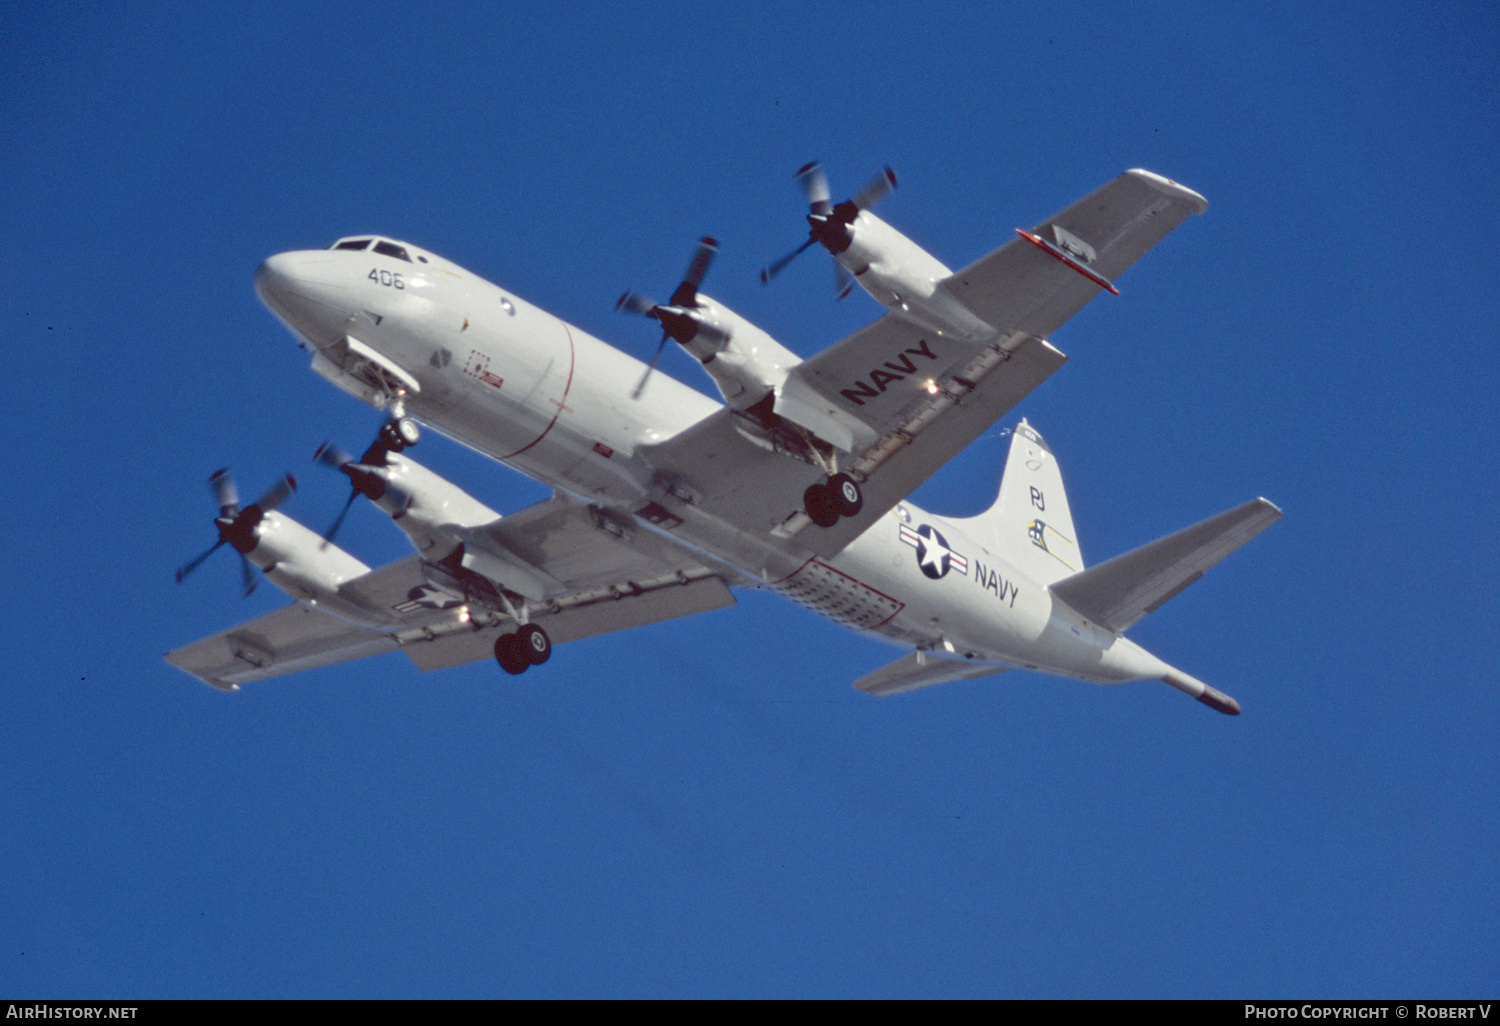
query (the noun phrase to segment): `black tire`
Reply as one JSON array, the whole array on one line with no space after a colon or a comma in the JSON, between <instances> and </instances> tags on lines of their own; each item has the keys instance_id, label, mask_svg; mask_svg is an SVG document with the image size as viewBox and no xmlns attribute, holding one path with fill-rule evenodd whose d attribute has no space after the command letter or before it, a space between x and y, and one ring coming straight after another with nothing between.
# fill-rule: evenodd
<instances>
[{"instance_id":1,"label":"black tire","mask_svg":"<svg viewBox=\"0 0 1500 1026\"><path fill-rule=\"evenodd\" d=\"M863 497L862 490L857 482L847 474L840 473L833 476L828 483L834 506L842 517L852 517L859 513L863 505Z\"/></svg>"},{"instance_id":2,"label":"black tire","mask_svg":"<svg viewBox=\"0 0 1500 1026\"><path fill-rule=\"evenodd\" d=\"M496 639L494 649L496 661L504 671L512 675L519 675L529 668L531 664L526 648L518 635L514 633L504 633Z\"/></svg>"},{"instance_id":3,"label":"black tire","mask_svg":"<svg viewBox=\"0 0 1500 1026\"><path fill-rule=\"evenodd\" d=\"M804 507L807 514L815 525L822 528L832 527L840 517L833 494L826 484L818 483L808 487L804 493Z\"/></svg>"},{"instance_id":4,"label":"black tire","mask_svg":"<svg viewBox=\"0 0 1500 1026\"><path fill-rule=\"evenodd\" d=\"M409 417L402 417L393 422L394 433L406 447L414 446L420 440L421 434L419 425Z\"/></svg>"},{"instance_id":5,"label":"black tire","mask_svg":"<svg viewBox=\"0 0 1500 1026\"><path fill-rule=\"evenodd\" d=\"M531 665L540 665L546 662L550 657L552 649L550 638L542 628L534 624L527 624L519 629L518 634L522 648L526 655Z\"/></svg>"}]
</instances>

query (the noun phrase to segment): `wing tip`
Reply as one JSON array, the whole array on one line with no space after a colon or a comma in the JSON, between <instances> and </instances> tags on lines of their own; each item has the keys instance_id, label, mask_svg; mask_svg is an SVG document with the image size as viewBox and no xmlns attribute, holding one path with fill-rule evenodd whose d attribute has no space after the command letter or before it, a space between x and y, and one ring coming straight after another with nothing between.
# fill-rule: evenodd
<instances>
[{"instance_id":1,"label":"wing tip","mask_svg":"<svg viewBox=\"0 0 1500 1026\"><path fill-rule=\"evenodd\" d=\"M1207 200L1200 194L1170 179L1145 169L1136 168L1128 170L1126 174L1142 181L1163 194L1183 202L1191 208L1194 213L1201 214L1205 212L1208 206Z\"/></svg>"},{"instance_id":2,"label":"wing tip","mask_svg":"<svg viewBox=\"0 0 1500 1026\"><path fill-rule=\"evenodd\" d=\"M172 665L200 682L223 692L235 692L240 690L240 684L227 682L207 675L192 668L188 664L187 653L191 645L167 652L163 658L168 664Z\"/></svg>"}]
</instances>

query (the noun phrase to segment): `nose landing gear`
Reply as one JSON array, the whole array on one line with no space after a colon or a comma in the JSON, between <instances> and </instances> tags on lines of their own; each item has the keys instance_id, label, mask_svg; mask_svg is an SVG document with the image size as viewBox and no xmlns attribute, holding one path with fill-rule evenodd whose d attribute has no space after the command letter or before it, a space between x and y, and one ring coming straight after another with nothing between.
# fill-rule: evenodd
<instances>
[{"instance_id":1,"label":"nose landing gear","mask_svg":"<svg viewBox=\"0 0 1500 1026\"><path fill-rule=\"evenodd\" d=\"M416 444L420 440L421 432L417 422L407 415L405 406L406 390L398 387L392 394L392 399L389 405L389 418L380 430L379 443L389 451L398 453Z\"/></svg>"},{"instance_id":2,"label":"nose landing gear","mask_svg":"<svg viewBox=\"0 0 1500 1026\"><path fill-rule=\"evenodd\" d=\"M418 442L421 436L420 427L410 417L398 416L386 422L380 432L380 441L389 451L400 452Z\"/></svg>"}]
</instances>

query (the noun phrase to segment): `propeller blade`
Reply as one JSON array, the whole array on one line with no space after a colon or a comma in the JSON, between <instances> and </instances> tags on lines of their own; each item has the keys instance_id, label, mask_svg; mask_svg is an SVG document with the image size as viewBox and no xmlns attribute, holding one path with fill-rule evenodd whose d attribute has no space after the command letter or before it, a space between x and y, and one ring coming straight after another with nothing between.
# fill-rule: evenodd
<instances>
[{"instance_id":1,"label":"propeller blade","mask_svg":"<svg viewBox=\"0 0 1500 1026\"><path fill-rule=\"evenodd\" d=\"M645 386L660 358L670 335L664 331L662 338L643 375L632 394L632 400L639 400Z\"/></svg>"},{"instance_id":2,"label":"propeller blade","mask_svg":"<svg viewBox=\"0 0 1500 1026\"><path fill-rule=\"evenodd\" d=\"M670 304L676 306L695 307L697 291L718 251L718 241L712 237L704 236L698 242L682 281L671 297Z\"/></svg>"},{"instance_id":3,"label":"propeller blade","mask_svg":"<svg viewBox=\"0 0 1500 1026\"><path fill-rule=\"evenodd\" d=\"M185 564L176 571L176 581L180 584L189 575L193 572L215 551L226 542L222 539L207 550Z\"/></svg>"},{"instance_id":4,"label":"propeller blade","mask_svg":"<svg viewBox=\"0 0 1500 1026\"><path fill-rule=\"evenodd\" d=\"M260 498L255 504L264 512L269 512L278 506L296 490L296 480L289 472Z\"/></svg>"},{"instance_id":5,"label":"propeller blade","mask_svg":"<svg viewBox=\"0 0 1500 1026\"><path fill-rule=\"evenodd\" d=\"M857 209L864 210L869 209L895 189L897 182L896 173L887 165L881 172L873 178L857 193L850 200Z\"/></svg>"},{"instance_id":6,"label":"propeller blade","mask_svg":"<svg viewBox=\"0 0 1500 1026\"><path fill-rule=\"evenodd\" d=\"M234 481L227 468L223 468L210 475L210 486L221 509L221 515L232 516L239 510L239 494Z\"/></svg>"},{"instance_id":7,"label":"propeller blade","mask_svg":"<svg viewBox=\"0 0 1500 1026\"><path fill-rule=\"evenodd\" d=\"M760 273L761 284L766 285L783 270L800 254L815 243L816 239L810 238L796 249L764 268Z\"/></svg>"},{"instance_id":8,"label":"propeller blade","mask_svg":"<svg viewBox=\"0 0 1500 1026\"><path fill-rule=\"evenodd\" d=\"M250 562L243 552L240 556L241 564L243 588L243 594L246 598L256 590L257 582L251 570Z\"/></svg>"},{"instance_id":9,"label":"propeller blade","mask_svg":"<svg viewBox=\"0 0 1500 1026\"><path fill-rule=\"evenodd\" d=\"M826 177L818 161L813 161L800 168L795 176L801 186L812 213L817 214L827 214L831 209L830 199L831 195Z\"/></svg>"},{"instance_id":10,"label":"propeller blade","mask_svg":"<svg viewBox=\"0 0 1500 1026\"><path fill-rule=\"evenodd\" d=\"M323 536L323 549L330 544L341 527L346 517L360 493L357 487L351 489L349 497L335 520Z\"/></svg>"},{"instance_id":11,"label":"propeller blade","mask_svg":"<svg viewBox=\"0 0 1500 1026\"><path fill-rule=\"evenodd\" d=\"M318 449L314 456L314 461L333 468L338 469L353 461L352 455L326 440Z\"/></svg>"},{"instance_id":12,"label":"propeller blade","mask_svg":"<svg viewBox=\"0 0 1500 1026\"><path fill-rule=\"evenodd\" d=\"M630 290L621 295L616 305L617 311L635 313L658 320L664 329L663 337L632 394L632 399L639 399L664 350L667 339L675 337L685 344L697 334L700 328L689 312L698 307L697 290L718 252L718 240L704 235L698 240L682 280L665 306L656 304L643 294Z\"/></svg>"},{"instance_id":13,"label":"propeller blade","mask_svg":"<svg viewBox=\"0 0 1500 1026\"><path fill-rule=\"evenodd\" d=\"M836 297L836 301L842 301L851 293L856 283L853 276L842 263L835 258L834 262Z\"/></svg>"},{"instance_id":14,"label":"propeller blade","mask_svg":"<svg viewBox=\"0 0 1500 1026\"><path fill-rule=\"evenodd\" d=\"M623 293L617 302L616 307L616 312L628 312L650 317L656 305L651 299L641 293L632 290Z\"/></svg>"}]
</instances>

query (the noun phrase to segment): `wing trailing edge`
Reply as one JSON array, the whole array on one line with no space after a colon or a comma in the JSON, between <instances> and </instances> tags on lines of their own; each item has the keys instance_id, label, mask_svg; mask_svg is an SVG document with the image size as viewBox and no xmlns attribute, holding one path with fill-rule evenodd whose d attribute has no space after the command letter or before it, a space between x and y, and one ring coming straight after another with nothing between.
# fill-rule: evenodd
<instances>
[{"instance_id":1,"label":"wing trailing edge","mask_svg":"<svg viewBox=\"0 0 1500 1026\"><path fill-rule=\"evenodd\" d=\"M1210 568L1283 516L1281 510L1264 498L1259 498L1052 584L1051 593L1086 618L1119 634L1195 582Z\"/></svg>"}]
</instances>

